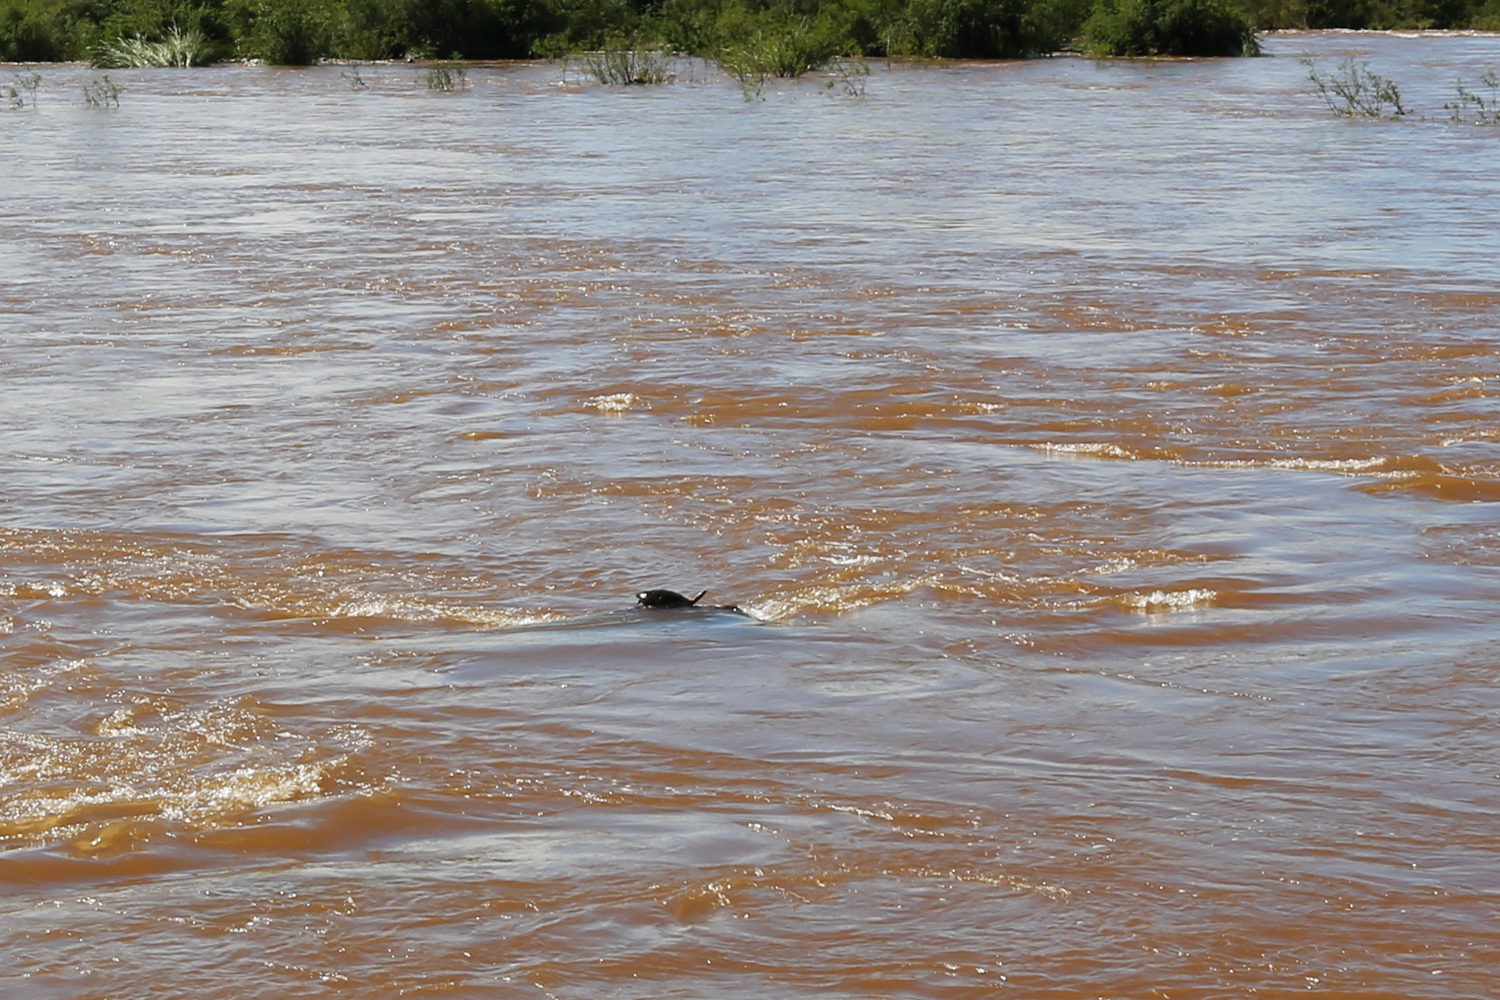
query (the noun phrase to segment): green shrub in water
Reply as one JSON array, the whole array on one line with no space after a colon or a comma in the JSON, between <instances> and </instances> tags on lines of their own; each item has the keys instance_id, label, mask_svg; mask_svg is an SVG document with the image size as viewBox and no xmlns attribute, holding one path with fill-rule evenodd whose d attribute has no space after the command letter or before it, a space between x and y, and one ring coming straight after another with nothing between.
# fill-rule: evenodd
<instances>
[{"instance_id":1,"label":"green shrub in water","mask_svg":"<svg viewBox=\"0 0 1500 1000\"><path fill-rule=\"evenodd\" d=\"M18 110L25 108L28 104L35 110L36 106L36 94L41 82L41 75L35 72L15 74L12 83L0 89L0 95L3 95L11 109Z\"/></svg>"},{"instance_id":2,"label":"green shrub in water","mask_svg":"<svg viewBox=\"0 0 1500 1000\"><path fill-rule=\"evenodd\" d=\"M868 64L861 58L838 60L829 67L832 78L825 85L829 92L843 97L864 98L866 91L866 81L869 75Z\"/></svg>"},{"instance_id":3,"label":"green shrub in water","mask_svg":"<svg viewBox=\"0 0 1500 1000\"><path fill-rule=\"evenodd\" d=\"M1456 102L1445 103L1444 108L1450 112L1451 120L1457 124L1500 125L1500 77L1493 69L1481 75L1479 84L1488 94L1467 88L1461 79L1456 83L1457 97Z\"/></svg>"},{"instance_id":4,"label":"green shrub in water","mask_svg":"<svg viewBox=\"0 0 1500 1000\"><path fill-rule=\"evenodd\" d=\"M601 50L583 53L577 58L584 72L603 86L657 85L665 83L672 79L670 56L664 52L648 49L637 49L622 39L614 38Z\"/></svg>"},{"instance_id":5,"label":"green shrub in water","mask_svg":"<svg viewBox=\"0 0 1500 1000\"><path fill-rule=\"evenodd\" d=\"M119 108L119 95L122 91L121 87L110 80L109 76L105 74L100 78L96 78L84 85L83 90L85 105L92 108L107 108L112 106Z\"/></svg>"},{"instance_id":6,"label":"green shrub in water","mask_svg":"<svg viewBox=\"0 0 1500 1000\"><path fill-rule=\"evenodd\" d=\"M1348 117L1384 117L1388 110L1393 119L1409 113L1403 105L1399 89L1395 82L1371 71L1367 62L1357 61L1351 57L1343 60L1338 69L1332 73L1319 70L1309 59L1309 79L1331 111L1338 115Z\"/></svg>"},{"instance_id":7,"label":"green shrub in water","mask_svg":"<svg viewBox=\"0 0 1500 1000\"><path fill-rule=\"evenodd\" d=\"M428 67L423 77L429 90L445 92L449 92L466 87L467 68L459 61L441 61Z\"/></svg>"},{"instance_id":8,"label":"green shrub in water","mask_svg":"<svg viewBox=\"0 0 1500 1000\"><path fill-rule=\"evenodd\" d=\"M770 10L746 19L746 23L730 29L728 40L720 46L714 58L725 71L738 78L754 76L788 78L798 77L828 64L839 52L841 40L830 21L795 15L785 10Z\"/></svg>"},{"instance_id":9,"label":"green shrub in water","mask_svg":"<svg viewBox=\"0 0 1500 1000\"><path fill-rule=\"evenodd\" d=\"M1243 15L1218 0L1099 0L1083 29L1084 50L1097 57L1120 56L1243 56L1260 54L1253 26Z\"/></svg>"}]
</instances>

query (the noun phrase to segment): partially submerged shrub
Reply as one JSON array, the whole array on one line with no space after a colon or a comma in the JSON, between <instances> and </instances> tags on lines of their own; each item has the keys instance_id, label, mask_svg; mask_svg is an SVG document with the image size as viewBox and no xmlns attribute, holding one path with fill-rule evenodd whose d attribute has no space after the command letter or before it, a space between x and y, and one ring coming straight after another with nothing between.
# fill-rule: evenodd
<instances>
[{"instance_id":1,"label":"partially submerged shrub","mask_svg":"<svg viewBox=\"0 0 1500 1000\"><path fill-rule=\"evenodd\" d=\"M826 65L839 53L839 40L828 24L808 17L795 17L777 11L757 18L752 29L722 47L714 58L722 68L737 79L777 77L795 78Z\"/></svg>"},{"instance_id":2,"label":"partially submerged shrub","mask_svg":"<svg viewBox=\"0 0 1500 1000\"><path fill-rule=\"evenodd\" d=\"M29 104L35 110L36 104L36 96L41 80L40 74L35 72L15 74L11 83L0 89L10 108L14 110L21 110Z\"/></svg>"},{"instance_id":3,"label":"partially submerged shrub","mask_svg":"<svg viewBox=\"0 0 1500 1000\"><path fill-rule=\"evenodd\" d=\"M447 92L466 87L467 68L459 61L446 60L438 62L428 67L423 77L429 90Z\"/></svg>"},{"instance_id":4,"label":"partially submerged shrub","mask_svg":"<svg viewBox=\"0 0 1500 1000\"><path fill-rule=\"evenodd\" d=\"M866 81L869 75L869 67L863 58L850 59L842 59L833 63L829 68L833 78L827 82L826 88L838 96L863 98L866 92Z\"/></svg>"},{"instance_id":5,"label":"partially submerged shrub","mask_svg":"<svg viewBox=\"0 0 1500 1000\"><path fill-rule=\"evenodd\" d=\"M100 78L96 78L84 85L83 90L85 105L92 108L106 108L110 106L119 107L119 98L122 88L110 80L106 73Z\"/></svg>"},{"instance_id":6,"label":"partially submerged shrub","mask_svg":"<svg viewBox=\"0 0 1500 1000\"><path fill-rule=\"evenodd\" d=\"M635 48L617 38L609 43L601 50L583 53L578 57L584 72L601 85L612 86L653 85L665 83L672 79L671 60L668 54L657 50Z\"/></svg>"},{"instance_id":7,"label":"partially submerged shrub","mask_svg":"<svg viewBox=\"0 0 1500 1000\"><path fill-rule=\"evenodd\" d=\"M1480 85L1488 90L1488 95L1467 89L1461 79L1456 82L1457 96L1456 102L1445 103L1444 109L1450 111L1452 122L1459 124L1470 123L1482 125L1500 125L1500 77L1492 70L1480 76Z\"/></svg>"},{"instance_id":8,"label":"partially submerged shrub","mask_svg":"<svg viewBox=\"0 0 1500 1000\"><path fill-rule=\"evenodd\" d=\"M1084 49L1096 57L1121 56L1254 56L1260 52L1252 24L1240 13L1219 0L1100 0L1083 28Z\"/></svg>"},{"instance_id":9,"label":"partially submerged shrub","mask_svg":"<svg viewBox=\"0 0 1500 1000\"><path fill-rule=\"evenodd\" d=\"M1309 79L1331 111L1337 115L1348 117L1384 117L1388 109L1393 119L1409 113L1402 103L1399 88L1394 82L1371 71L1368 64L1348 56L1334 73L1322 71L1309 61Z\"/></svg>"},{"instance_id":10,"label":"partially submerged shrub","mask_svg":"<svg viewBox=\"0 0 1500 1000\"><path fill-rule=\"evenodd\" d=\"M181 31L174 25L158 40L149 40L137 35L130 38L119 37L99 45L95 51L93 62L98 67L123 68L184 67L205 65L215 61L212 47L204 36L195 30Z\"/></svg>"}]
</instances>

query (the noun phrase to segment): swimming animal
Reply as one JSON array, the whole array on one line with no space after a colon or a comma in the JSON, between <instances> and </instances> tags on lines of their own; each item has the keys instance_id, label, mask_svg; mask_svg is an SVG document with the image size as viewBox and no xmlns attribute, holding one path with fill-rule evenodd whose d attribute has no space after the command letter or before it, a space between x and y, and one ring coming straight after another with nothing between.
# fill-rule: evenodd
<instances>
[{"instance_id":1,"label":"swimming animal","mask_svg":"<svg viewBox=\"0 0 1500 1000\"><path fill-rule=\"evenodd\" d=\"M654 609L676 609L694 607L707 594L706 590L691 598L670 590L662 589L653 589L637 593L638 605L642 607Z\"/></svg>"}]
</instances>

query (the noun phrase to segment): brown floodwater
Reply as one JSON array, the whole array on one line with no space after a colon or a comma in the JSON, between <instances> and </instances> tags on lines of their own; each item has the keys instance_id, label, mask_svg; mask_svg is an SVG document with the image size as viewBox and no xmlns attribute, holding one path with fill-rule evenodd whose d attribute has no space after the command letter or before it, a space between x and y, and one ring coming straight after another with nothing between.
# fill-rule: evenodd
<instances>
[{"instance_id":1,"label":"brown floodwater","mask_svg":"<svg viewBox=\"0 0 1500 1000\"><path fill-rule=\"evenodd\" d=\"M1452 123L1442 104L1500 62L1500 36L1273 35L1263 60L873 66L862 99L828 78L771 82L760 102L698 65L673 86L608 90L541 63L472 66L462 90L431 93L411 65L347 67L115 71L120 108L85 107L86 66L45 66L35 107L0 111L0 948L6 997L1197 997L1494 997L1500 980L1500 127ZM1337 119L1312 92L1302 54L1329 71L1351 53L1400 84L1414 115L1403 122ZM741 610L636 611L634 592L671 587Z\"/></svg>"}]
</instances>

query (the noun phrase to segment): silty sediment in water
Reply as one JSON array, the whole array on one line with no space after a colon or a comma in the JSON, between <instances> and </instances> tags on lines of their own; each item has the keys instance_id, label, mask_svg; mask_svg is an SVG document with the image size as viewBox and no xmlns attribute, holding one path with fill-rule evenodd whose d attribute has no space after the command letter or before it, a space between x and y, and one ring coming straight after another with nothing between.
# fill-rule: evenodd
<instances>
[{"instance_id":1,"label":"silty sediment in water","mask_svg":"<svg viewBox=\"0 0 1500 1000\"><path fill-rule=\"evenodd\" d=\"M755 104L724 80L626 92L559 85L545 65L471 67L466 91L431 94L406 66L369 67L357 93L336 69L116 73L122 106L105 112L65 98L87 69L47 69L37 110L0 116L14 191L0 206L4 574L0 826L7 963L39 997L177 990L212 996L544 989L557 996L975 994L1010 988L1051 996L1255 989L1411 996L1482 996L1493 969L1495 568L1494 465L1496 350L1491 134L1434 121L1346 123L1317 103L1296 55L1366 58L1427 113L1500 58L1495 38L1273 37L1268 60L875 67L863 101L832 98L815 82L776 84ZM618 614L657 585L741 604L758 618Z\"/></svg>"}]
</instances>

